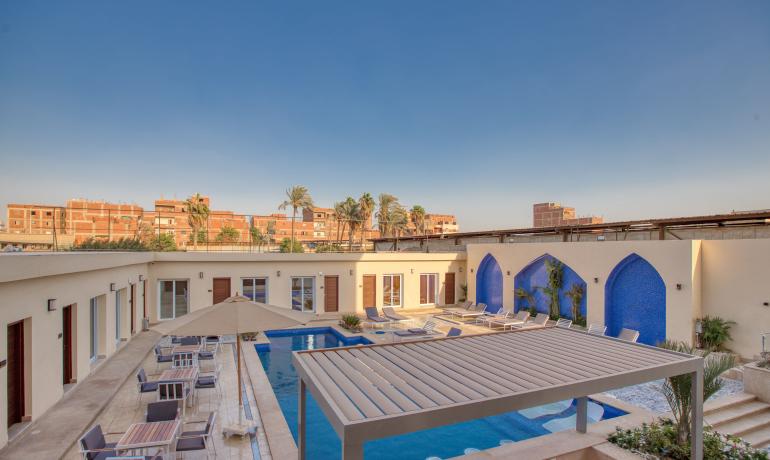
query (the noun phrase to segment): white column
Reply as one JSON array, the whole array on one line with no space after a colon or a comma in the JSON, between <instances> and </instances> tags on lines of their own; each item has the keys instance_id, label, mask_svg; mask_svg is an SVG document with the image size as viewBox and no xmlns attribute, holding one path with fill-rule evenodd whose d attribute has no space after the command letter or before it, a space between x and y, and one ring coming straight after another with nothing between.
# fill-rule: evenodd
<instances>
[{"instance_id":1,"label":"white column","mask_svg":"<svg viewBox=\"0 0 770 460\"><path fill-rule=\"evenodd\" d=\"M691 390L691 424L691 460L703 460L703 376L704 372L703 367L703 360L701 360L698 367L697 371L691 374L692 381Z\"/></svg>"},{"instance_id":2,"label":"white column","mask_svg":"<svg viewBox=\"0 0 770 460\"><path fill-rule=\"evenodd\" d=\"M307 444L306 435L306 383L300 378L298 401L298 460L305 460L306 456L306 442Z\"/></svg>"},{"instance_id":3,"label":"white column","mask_svg":"<svg viewBox=\"0 0 770 460\"><path fill-rule=\"evenodd\" d=\"M577 400L576 427L576 431L580 433L587 433L587 411L588 397L578 397Z\"/></svg>"}]
</instances>

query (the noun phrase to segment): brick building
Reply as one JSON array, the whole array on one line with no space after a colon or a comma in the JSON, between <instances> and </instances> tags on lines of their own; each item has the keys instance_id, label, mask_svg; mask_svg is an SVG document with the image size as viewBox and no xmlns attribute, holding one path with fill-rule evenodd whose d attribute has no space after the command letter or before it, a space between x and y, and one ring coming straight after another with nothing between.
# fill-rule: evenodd
<instances>
[{"instance_id":1,"label":"brick building","mask_svg":"<svg viewBox=\"0 0 770 460\"><path fill-rule=\"evenodd\" d=\"M283 213L275 213L268 215L259 215L251 216L252 225L258 229L263 233L268 233L269 226L272 225L274 232L272 236L274 242L278 243L285 238L291 238L292 219ZM314 234L313 222L304 222L299 215L294 225L295 239L301 242L310 242L318 240Z\"/></svg>"},{"instance_id":2,"label":"brick building","mask_svg":"<svg viewBox=\"0 0 770 460\"><path fill-rule=\"evenodd\" d=\"M131 204L115 204L102 201L94 201L82 199L67 200L66 211L66 234L74 235L76 244L90 238L117 240L123 238L134 238L138 236L140 228L143 222L144 212L142 207Z\"/></svg>"},{"instance_id":3,"label":"brick building","mask_svg":"<svg viewBox=\"0 0 770 460\"><path fill-rule=\"evenodd\" d=\"M7 233L42 235L49 235L66 229L66 209L60 206L46 205L22 204L7 204Z\"/></svg>"},{"instance_id":4,"label":"brick building","mask_svg":"<svg viewBox=\"0 0 770 460\"><path fill-rule=\"evenodd\" d=\"M335 242L340 241L345 242L349 241L349 227L338 220L334 208L328 208L316 207L311 210L305 210L303 213L303 221L308 222L313 224L313 235L316 241L320 241ZM373 228L371 217L369 221L364 223L364 239L368 240L380 237L379 230ZM354 242L359 242L361 237L361 230L357 228L354 237Z\"/></svg>"},{"instance_id":5,"label":"brick building","mask_svg":"<svg viewBox=\"0 0 770 460\"><path fill-rule=\"evenodd\" d=\"M599 216L576 217L575 207L563 207L560 203L550 202L546 203L538 203L533 205L533 227L546 227L575 225L598 224L603 223L603 218Z\"/></svg>"}]
</instances>

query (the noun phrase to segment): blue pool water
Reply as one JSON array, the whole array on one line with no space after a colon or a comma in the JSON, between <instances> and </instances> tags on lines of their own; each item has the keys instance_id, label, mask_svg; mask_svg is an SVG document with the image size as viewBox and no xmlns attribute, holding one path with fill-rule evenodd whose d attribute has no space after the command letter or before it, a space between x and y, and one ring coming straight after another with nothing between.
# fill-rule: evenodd
<instances>
[{"instance_id":1,"label":"blue pool water","mask_svg":"<svg viewBox=\"0 0 770 460\"><path fill-rule=\"evenodd\" d=\"M366 460L375 459L422 460L430 457L447 458L460 455L468 448L485 449L498 446L503 442L517 441L551 433L542 426L550 420L567 417L575 413L575 403L559 414L530 420L517 412L512 412L442 427L372 441L365 444L365 456ZM258 354L293 436L297 440L297 409L298 381L296 372L291 362L291 352L297 350L328 348L372 343L364 337L346 338L331 328L313 328L292 330L270 331L266 333L271 343L256 345ZM341 454L340 441L332 427L310 393L308 393L307 424L308 445L307 458L313 460L339 459ZM609 405L602 405L604 410L603 419L613 418L626 413Z\"/></svg>"}]
</instances>

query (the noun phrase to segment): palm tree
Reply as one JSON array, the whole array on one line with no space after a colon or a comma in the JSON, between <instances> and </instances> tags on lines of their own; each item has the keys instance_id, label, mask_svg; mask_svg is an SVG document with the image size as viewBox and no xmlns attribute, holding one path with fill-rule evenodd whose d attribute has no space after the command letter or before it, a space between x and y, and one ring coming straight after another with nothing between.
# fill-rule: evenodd
<instances>
[{"instance_id":1,"label":"palm tree","mask_svg":"<svg viewBox=\"0 0 770 460\"><path fill-rule=\"evenodd\" d=\"M363 249L364 245L365 233L369 226L371 222L371 218L374 210L375 205L375 201L373 197L368 193L364 193L359 199L359 203L361 220L361 246Z\"/></svg>"},{"instance_id":2,"label":"palm tree","mask_svg":"<svg viewBox=\"0 0 770 460\"><path fill-rule=\"evenodd\" d=\"M266 231L267 241L267 245L268 253L270 250L270 244L275 242L276 227L276 221L268 221Z\"/></svg>"},{"instance_id":3,"label":"palm tree","mask_svg":"<svg viewBox=\"0 0 770 460\"><path fill-rule=\"evenodd\" d=\"M398 251L398 240L407 229L409 220L409 213L404 207L398 204L391 210L390 214L389 225L396 240L395 241L394 249Z\"/></svg>"},{"instance_id":4,"label":"palm tree","mask_svg":"<svg viewBox=\"0 0 770 460\"><path fill-rule=\"evenodd\" d=\"M336 240L337 244L341 244L341 239L345 229L346 223L344 215L345 213L344 206L344 202L334 202L334 216L337 223L337 229Z\"/></svg>"},{"instance_id":5,"label":"palm tree","mask_svg":"<svg viewBox=\"0 0 770 460\"><path fill-rule=\"evenodd\" d=\"M394 209L400 205L398 202L398 198L389 194L384 193L379 195L378 200L378 206L379 210L376 214L378 221L378 225L381 236L386 237L391 234L392 230L391 223L391 214Z\"/></svg>"},{"instance_id":6,"label":"palm tree","mask_svg":"<svg viewBox=\"0 0 770 460\"><path fill-rule=\"evenodd\" d=\"M270 238L268 234L261 231L258 227L252 226L250 230L251 235L252 243L253 244L257 245L258 251L261 252L262 246L268 244L270 240Z\"/></svg>"},{"instance_id":7,"label":"palm tree","mask_svg":"<svg viewBox=\"0 0 770 460\"><path fill-rule=\"evenodd\" d=\"M198 234L199 230L205 223L209 217L210 211L203 198L198 192L184 202L184 210L188 215L188 222L192 230L192 238L194 249L197 250Z\"/></svg>"},{"instance_id":8,"label":"palm tree","mask_svg":"<svg viewBox=\"0 0 770 460\"><path fill-rule=\"evenodd\" d=\"M414 205L410 211L410 217L415 227L415 233L423 235L425 234L425 225L426 211L422 206L418 205Z\"/></svg>"},{"instance_id":9,"label":"palm tree","mask_svg":"<svg viewBox=\"0 0 770 460\"><path fill-rule=\"evenodd\" d=\"M349 235L348 234L349 251L352 251L352 246L355 233L361 222L361 210L360 205L357 201L350 197L348 197L341 205L342 215L347 224Z\"/></svg>"},{"instance_id":10,"label":"palm tree","mask_svg":"<svg viewBox=\"0 0 770 460\"><path fill-rule=\"evenodd\" d=\"M287 199L279 205L279 210L284 210L291 206L293 212L291 226L291 252L293 252L295 237L295 222L298 208L304 211L310 209L311 211L314 205L312 198L309 193L307 188L300 185L298 185L286 190Z\"/></svg>"}]
</instances>

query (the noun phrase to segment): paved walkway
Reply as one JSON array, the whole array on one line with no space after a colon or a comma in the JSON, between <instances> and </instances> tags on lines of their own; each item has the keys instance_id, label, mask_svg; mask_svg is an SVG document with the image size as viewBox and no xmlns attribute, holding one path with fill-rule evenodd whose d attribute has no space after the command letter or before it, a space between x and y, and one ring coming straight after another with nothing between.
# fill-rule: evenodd
<instances>
[{"instance_id":1,"label":"paved walkway","mask_svg":"<svg viewBox=\"0 0 770 460\"><path fill-rule=\"evenodd\" d=\"M161 335L154 331L140 332L84 380L64 395L62 399L36 420L21 434L0 451L0 458L5 460L18 459L59 459L77 442L119 390L160 339Z\"/></svg>"}]
</instances>

